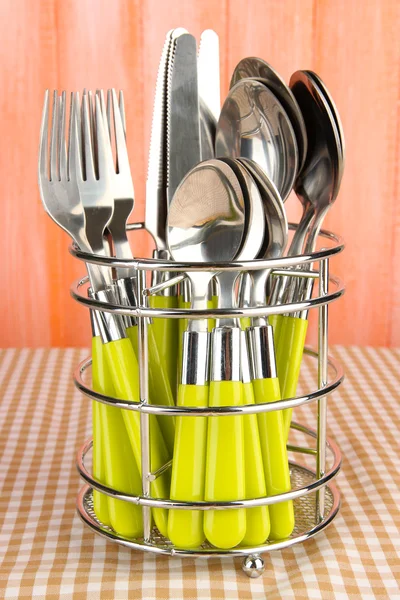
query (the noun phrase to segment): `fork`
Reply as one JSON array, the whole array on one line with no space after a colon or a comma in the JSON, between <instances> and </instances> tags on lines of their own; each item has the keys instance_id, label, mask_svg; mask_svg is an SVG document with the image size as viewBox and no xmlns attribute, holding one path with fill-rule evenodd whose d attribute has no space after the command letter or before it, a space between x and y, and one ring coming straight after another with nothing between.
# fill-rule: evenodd
<instances>
[{"instance_id":1,"label":"fork","mask_svg":"<svg viewBox=\"0 0 400 600\"><path fill-rule=\"evenodd\" d=\"M106 129L105 115L101 107L100 92L94 95L94 140L90 143L90 121L91 117L87 93L82 96L82 131L84 135L84 142L82 146L82 159L78 156L74 164L75 169L70 178L76 178L80 195L84 206L96 208L95 198L99 198L99 205L105 208L114 205L113 170L115 170L109 134ZM139 401L139 373L137 359L131 343L125 331L108 331L114 335L105 340L102 347L116 396L122 399ZM151 470L155 471L164 466L169 460L169 454L157 420L150 418L150 442ZM138 471L142 471L140 432L140 415L138 411L122 410L123 418ZM168 497L170 474L166 471L151 484L155 497ZM167 532L167 511L163 509L153 509L153 514L157 527L164 536ZM101 228L106 221L107 213L106 209L96 222L98 229L92 233L97 245L103 244L103 232ZM95 293L97 299L108 302L113 300L113 292L109 288ZM77 148L79 137L77 119L75 110L72 132ZM108 313L101 313L104 319L109 319ZM79 102L79 97L75 94L75 102ZM132 508L141 509L131 504ZM117 449L111 447L112 453Z\"/></svg>"},{"instance_id":2,"label":"fork","mask_svg":"<svg viewBox=\"0 0 400 600\"><path fill-rule=\"evenodd\" d=\"M70 176L75 167L75 162L79 152L76 136L69 136L68 153L66 146L66 92L59 97L55 90L53 96L52 117L50 135L50 158L48 150L49 118L49 90L45 94L40 137L38 173L38 179L41 198L46 211L56 224L66 231L81 250L92 253L92 249L86 235L86 216L81 202L76 179ZM100 416L101 408L98 402L93 402L93 469L95 477L101 481L104 481L104 447L102 443ZM93 375L94 385L103 376L100 372L101 357L97 349L99 315L93 311L92 315L93 343ZM86 263L92 291L100 291L106 287L108 279L105 270L94 264ZM99 517L105 524L109 524L109 515L107 497L95 491L94 496L95 510ZM69 128L70 132L73 122L73 114L75 109L71 98L70 123Z\"/></svg>"},{"instance_id":3,"label":"fork","mask_svg":"<svg viewBox=\"0 0 400 600\"><path fill-rule=\"evenodd\" d=\"M103 142L108 146L104 154L109 164L108 169L111 174L110 185L115 207L111 221L108 225L117 257L133 260L132 254L126 233L126 225L133 203L133 186L125 137L123 121L115 90L107 90L107 109L105 107L103 94L99 90L96 95L102 107L103 118L107 114L105 122L109 134ZM167 369L164 358L159 351L155 330L155 323L148 323L149 370L149 394L151 399L156 398L161 405L174 406L174 401ZM136 273L131 269L126 274L126 268L122 268L117 271L119 278L117 282L122 302L128 306L136 303L132 288L132 272L134 280ZM158 416L157 418L168 449L172 457L175 433L175 418L171 416ZM138 356L138 335L136 321L128 317L126 322L127 326L127 334L133 346L136 356ZM115 161L112 152L112 140L115 148Z\"/></svg>"},{"instance_id":4,"label":"fork","mask_svg":"<svg viewBox=\"0 0 400 600\"><path fill-rule=\"evenodd\" d=\"M74 168L76 157L79 152L78 141L75 136L69 136L68 155L65 141L66 127L66 95L65 91L59 99L56 90L53 94L53 105L50 138L50 158L48 151L49 119L49 90L45 94L40 137L38 172L38 179L41 198L45 209L54 222L64 230L72 239L82 252L94 253L86 234L87 220L80 197L77 181L70 177L71 168ZM87 268L91 286L93 290L97 291L106 288L108 278L105 270L96 265L87 263ZM70 131L72 126L74 108L71 98Z\"/></svg>"},{"instance_id":5,"label":"fork","mask_svg":"<svg viewBox=\"0 0 400 600\"><path fill-rule=\"evenodd\" d=\"M113 131L114 132L116 152L116 165L112 172L112 185L114 200L114 210L108 228L111 235L116 258L132 260L132 253L126 230L127 223L134 206L134 188L131 175L125 138L125 114L123 92L119 91L119 103L114 89L107 92L107 106L106 108L102 91L97 92L100 98L103 115L107 114L107 130L111 141ZM117 279L136 276L135 268L116 268Z\"/></svg>"}]
</instances>

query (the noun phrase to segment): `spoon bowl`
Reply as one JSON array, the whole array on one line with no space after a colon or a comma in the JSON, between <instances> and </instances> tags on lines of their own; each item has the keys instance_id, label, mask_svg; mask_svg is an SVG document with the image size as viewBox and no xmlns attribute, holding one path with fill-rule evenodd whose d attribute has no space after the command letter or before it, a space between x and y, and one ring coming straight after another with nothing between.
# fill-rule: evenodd
<instances>
[{"instance_id":1,"label":"spoon bowl","mask_svg":"<svg viewBox=\"0 0 400 600\"><path fill-rule=\"evenodd\" d=\"M217 127L216 142L216 156L221 157L229 157L233 158L246 157L258 163L276 186L282 198L286 199L292 189L298 168L298 151L295 133L288 117L280 102L272 92L262 84L257 81L249 79L242 79L230 90L227 98L222 108Z\"/></svg>"},{"instance_id":2,"label":"spoon bowl","mask_svg":"<svg viewBox=\"0 0 400 600\"><path fill-rule=\"evenodd\" d=\"M343 154L340 130L337 125L339 117L334 115L324 93L316 82L315 78L306 71L298 71L290 78L290 86L302 111L306 126L309 144L306 162L302 171L296 181L295 188L296 193L303 205L304 209L303 221L311 224L306 245L306 252L313 251L324 216L337 197L343 171ZM308 229L301 228L304 241Z\"/></svg>"},{"instance_id":3,"label":"spoon bowl","mask_svg":"<svg viewBox=\"0 0 400 600\"><path fill-rule=\"evenodd\" d=\"M307 151L307 135L304 120L300 109L292 92L283 79L273 68L272 66L262 59L254 57L249 57L241 60L236 67L232 76L230 87L232 88L236 83L242 79L255 79L264 85L272 91L280 102L285 110L289 118L295 133L299 152L299 172L305 162Z\"/></svg>"}]
</instances>

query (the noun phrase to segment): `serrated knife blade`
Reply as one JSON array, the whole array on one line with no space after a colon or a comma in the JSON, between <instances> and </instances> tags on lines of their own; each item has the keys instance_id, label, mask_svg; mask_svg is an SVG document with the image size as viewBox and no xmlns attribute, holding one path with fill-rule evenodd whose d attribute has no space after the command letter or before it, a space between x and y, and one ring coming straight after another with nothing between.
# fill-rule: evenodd
<instances>
[{"instance_id":1,"label":"serrated knife blade","mask_svg":"<svg viewBox=\"0 0 400 600\"><path fill-rule=\"evenodd\" d=\"M167 182L167 174L166 170L167 156L166 122L167 114L167 86L169 69L168 65L174 40L180 35L187 32L184 28L177 28L167 33L161 56L158 70L153 112L151 133L146 191L145 228L152 236L156 243L157 250L166 250L165 226L168 207L166 190Z\"/></svg>"},{"instance_id":2,"label":"serrated knife blade","mask_svg":"<svg viewBox=\"0 0 400 600\"><path fill-rule=\"evenodd\" d=\"M195 37L187 33L178 37L174 42L169 63L169 74L167 95L168 99L167 106L167 198L169 206L178 186L186 174L201 161L200 136L199 100L198 91L197 50Z\"/></svg>"}]
</instances>

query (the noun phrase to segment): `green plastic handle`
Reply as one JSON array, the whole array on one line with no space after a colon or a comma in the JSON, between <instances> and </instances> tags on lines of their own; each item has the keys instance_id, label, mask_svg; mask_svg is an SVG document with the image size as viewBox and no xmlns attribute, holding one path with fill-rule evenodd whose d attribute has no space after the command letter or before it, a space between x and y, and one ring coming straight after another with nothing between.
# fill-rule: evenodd
<instances>
[{"instance_id":1,"label":"green plastic handle","mask_svg":"<svg viewBox=\"0 0 400 600\"><path fill-rule=\"evenodd\" d=\"M149 398L151 403L167 406L175 406L174 398L172 392L169 380L166 366L160 353L157 344L154 323L148 326L149 382ZM175 417L171 416L156 416L158 422L168 449L170 457L172 457L173 451L175 432ZM135 353L138 358L138 330L137 326L132 326L127 329L127 333Z\"/></svg>"},{"instance_id":2,"label":"green plastic handle","mask_svg":"<svg viewBox=\"0 0 400 600\"><path fill-rule=\"evenodd\" d=\"M100 415L105 477L105 483L117 490L130 494L141 495L141 478L132 452L121 409L96 402L98 406ZM134 504L99 494L107 499L110 523L115 532L126 537L139 537L143 535L143 523L141 507ZM107 363L104 358L103 345L100 337L94 337L92 341L92 364L93 380L96 384L96 390L106 395L113 396L115 393Z\"/></svg>"},{"instance_id":3,"label":"green plastic handle","mask_svg":"<svg viewBox=\"0 0 400 600\"><path fill-rule=\"evenodd\" d=\"M208 417L208 430L205 485L205 501L223 501L236 500L245 498L244 441L243 416L238 416ZM217 547L225 549L237 546L244 538L246 531L246 509L230 509L205 511L204 522L204 531L209 542ZM242 404L242 383L235 381L219 381L210 383L209 405L214 407L221 406L237 406Z\"/></svg>"},{"instance_id":4,"label":"green plastic handle","mask_svg":"<svg viewBox=\"0 0 400 600\"><path fill-rule=\"evenodd\" d=\"M165 364L173 396L175 397L177 392L177 370L178 348L178 323L176 319L164 318L154 318L153 323L154 334L160 354ZM149 304L152 308L171 309L178 307L178 298L175 296L150 296L149 300Z\"/></svg>"},{"instance_id":5,"label":"green plastic handle","mask_svg":"<svg viewBox=\"0 0 400 600\"><path fill-rule=\"evenodd\" d=\"M243 415L244 429L245 474L245 479L246 499L261 497L265 497L267 495L262 453L259 432L257 414ZM242 545L250 546L259 545L266 541L270 532L270 522L268 506L262 506L260 507L246 509L246 532L242 541ZM252 383L243 383L243 403L247 405L255 403Z\"/></svg>"},{"instance_id":6,"label":"green plastic handle","mask_svg":"<svg viewBox=\"0 0 400 600\"><path fill-rule=\"evenodd\" d=\"M282 326L284 318L283 315L279 314L280 315L272 315L268 317L268 321L271 326L273 327L274 339L274 347L276 348L279 342L281 331Z\"/></svg>"},{"instance_id":7,"label":"green plastic handle","mask_svg":"<svg viewBox=\"0 0 400 600\"><path fill-rule=\"evenodd\" d=\"M137 359L129 338L125 338L104 344L104 351L117 398L139 401L139 375ZM150 416L150 440L151 472L156 471L167 463L170 457L158 423L154 416ZM140 415L137 411L123 410L123 417L133 453L140 474L142 474L141 461ZM170 473L168 469L151 484L151 495L160 498L168 498L170 486ZM167 536L167 510L158 508L153 510L154 520L161 534Z\"/></svg>"},{"instance_id":8,"label":"green plastic handle","mask_svg":"<svg viewBox=\"0 0 400 600\"><path fill-rule=\"evenodd\" d=\"M266 481L267 494L270 496L289 491L291 488L289 467L282 411L273 411L257 414ZM269 513L271 524L270 539L282 539L287 537L292 533L294 526L294 513L292 500L275 504L269 506ZM280 400L281 396L278 377L269 379L254 379L253 385L256 404Z\"/></svg>"},{"instance_id":9,"label":"green plastic handle","mask_svg":"<svg viewBox=\"0 0 400 600\"><path fill-rule=\"evenodd\" d=\"M100 413L103 405L96 401L92 401L92 424L93 446L93 474L95 478L106 484L105 463L104 459L105 445L105 441L103 435ZM94 391L105 393L106 383L106 367L102 350L102 345L101 338L96 336L92 340L92 384ZM111 525L111 522L108 507L108 500L106 495L94 490L93 493L93 501L95 514L104 525Z\"/></svg>"},{"instance_id":10,"label":"green plastic handle","mask_svg":"<svg viewBox=\"0 0 400 600\"><path fill-rule=\"evenodd\" d=\"M171 481L171 499L186 501L204 501L207 428L207 417L176 417L176 432ZM169 511L168 524L168 537L176 546L184 548L192 548L200 546L205 540L203 525L203 511L172 510ZM208 407L209 390L208 386L185 385L180 384L178 394L178 406L197 407Z\"/></svg>"},{"instance_id":11,"label":"green plastic handle","mask_svg":"<svg viewBox=\"0 0 400 600\"><path fill-rule=\"evenodd\" d=\"M285 399L295 397L297 388L308 325L308 321L297 317L285 316L282 319L282 324L276 353L277 369L282 396ZM292 413L292 409L283 410L284 428L287 440L289 435Z\"/></svg>"},{"instance_id":12,"label":"green plastic handle","mask_svg":"<svg viewBox=\"0 0 400 600\"><path fill-rule=\"evenodd\" d=\"M245 330L251 326L251 319L248 317L242 317L240 320L240 326L242 330Z\"/></svg>"}]
</instances>

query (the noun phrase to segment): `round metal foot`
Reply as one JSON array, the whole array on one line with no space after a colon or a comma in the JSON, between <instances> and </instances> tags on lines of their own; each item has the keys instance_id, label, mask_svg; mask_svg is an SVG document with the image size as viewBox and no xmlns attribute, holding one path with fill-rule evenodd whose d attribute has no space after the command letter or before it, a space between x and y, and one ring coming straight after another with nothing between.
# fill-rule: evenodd
<instances>
[{"instance_id":1,"label":"round metal foot","mask_svg":"<svg viewBox=\"0 0 400 600\"><path fill-rule=\"evenodd\" d=\"M253 578L257 578L262 575L265 569L264 561L261 556L257 554L253 554L245 557L243 561L242 568L244 572L248 577Z\"/></svg>"}]
</instances>

